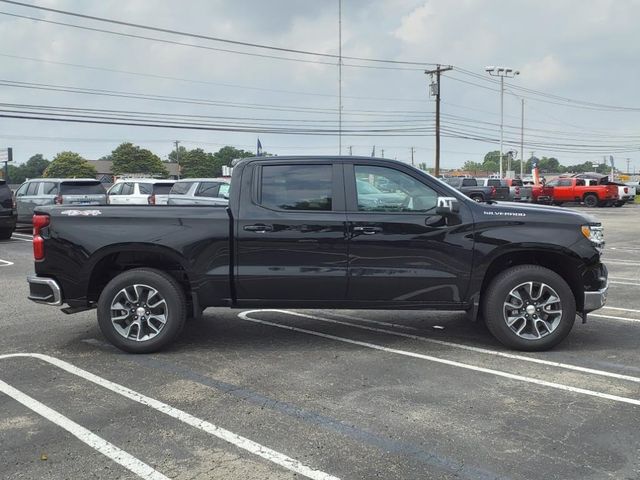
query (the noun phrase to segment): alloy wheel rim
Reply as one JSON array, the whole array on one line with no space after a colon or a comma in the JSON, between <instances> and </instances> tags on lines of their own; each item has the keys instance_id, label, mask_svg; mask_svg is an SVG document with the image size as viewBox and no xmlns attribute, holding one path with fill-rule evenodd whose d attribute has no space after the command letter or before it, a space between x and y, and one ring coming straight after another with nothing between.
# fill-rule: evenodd
<instances>
[{"instance_id":1,"label":"alloy wheel rim","mask_svg":"<svg viewBox=\"0 0 640 480\"><path fill-rule=\"evenodd\" d=\"M560 297L552 287L542 282L530 281L518 285L508 293L503 305L503 317L506 324L517 336L526 340L538 340L547 336L555 331L559 325L562 317L562 307Z\"/></svg>"},{"instance_id":2,"label":"alloy wheel rim","mask_svg":"<svg viewBox=\"0 0 640 480\"><path fill-rule=\"evenodd\" d=\"M115 331L124 338L138 342L144 342L152 339L160 333L165 326L168 316L168 307L166 301L156 288L142 284L135 284L122 288L113 298L110 309L110 318Z\"/></svg>"}]
</instances>

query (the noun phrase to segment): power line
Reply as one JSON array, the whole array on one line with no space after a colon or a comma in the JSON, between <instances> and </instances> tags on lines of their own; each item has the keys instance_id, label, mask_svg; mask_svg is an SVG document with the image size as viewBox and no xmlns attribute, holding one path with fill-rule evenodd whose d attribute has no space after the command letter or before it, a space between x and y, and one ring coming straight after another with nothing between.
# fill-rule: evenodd
<instances>
[{"instance_id":1,"label":"power line","mask_svg":"<svg viewBox=\"0 0 640 480\"><path fill-rule=\"evenodd\" d=\"M336 59L342 58L344 59L361 61L383 63L423 66L435 65L434 63L426 62L385 59L362 57L346 56L282 47L243 41L234 40L187 32L180 31L173 29L164 28L95 16L74 12L9 0L0 0L0 2L45 11L97 21L142 29L152 31L218 42L263 49L321 57Z\"/></svg>"},{"instance_id":2,"label":"power line","mask_svg":"<svg viewBox=\"0 0 640 480\"><path fill-rule=\"evenodd\" d=\"M317 64L335 66L335 64L328 61L312 60L272 55L213 47L199 44L181 42L177 41L122 32L61 22L23 15L0 11L0 15L2 15L39 22L96 32L109 34L123 37L139 39L174 45L235 54L256 57L312 64ZM405 70L422 71L421 68L393 66L370 65L347 63L341 64L346 67L385 70ZM428 62L423 65L430 65Z\"/></svg>"}]
</instances>

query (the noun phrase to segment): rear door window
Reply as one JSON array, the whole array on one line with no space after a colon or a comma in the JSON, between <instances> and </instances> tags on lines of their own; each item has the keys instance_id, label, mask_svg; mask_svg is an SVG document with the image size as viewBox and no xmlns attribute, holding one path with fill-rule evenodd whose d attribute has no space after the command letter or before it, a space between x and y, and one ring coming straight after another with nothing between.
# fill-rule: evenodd
<instances>
[{"instance_id":1,"label":"rear door window","mask_svg":"<svg viewBox=\"0 0 640 480\"><path fill-rule=\"evenodd\" d=\"M33 196L37 195L38 188L40 184L40 182L31 182L28 187L26 192L25 195L29 196Z\"/></svg>"},{"instance_id":2,"label":"rear door window","mask_svg":"<svg viewBox=\"0 0 640 480\"><path fill-rule=\"evenodd\" d=\"M570 179L560 179L558 182L558 186L561 187L573 186L572 185L572 180Z\"/></svg>"},{"instance_id":3,"label":"rear door window","mask_svg":"<svg viewBox=\"0 0 640 480\"><path fill-rule=\"evenodd\" d=\"M139 183L138 185L140 194L151 195L153 190L152 185L153 184L145 183Z\"/></svg>"},{"instance_id":4,"label":"rear door window","mask_svg":"<svg viewBox=\"0 0 640 480\"><path fill-rule=\"evenodd\" d=\"M476 186L478 185L476 179L472 179L466 178L462 180L462 185L463 187L470 186Z\"/></svg>"},{"instance_id":5,"label":"rear door window","mask_svg":"<svg viewBox=\"0 0 640 480\"><path fill-rule=\"evenodd\" d=\"M215 182L202 182L199 186L195 196L207 197L211 198L218 197L218 193L220 188L220 184Z\"/></svg>"},{"instance_id":6,"label":"rear door window","mask_svg":"<svg viewBox=\"0 0 640 480\"><path fill-rule=\"evenodd\" d=\"M123 185L122 183L117 183L119 184L115 184L109 191L109 194L112 195L119 195L121 192Z\"/></svg>"},{"instance_id":7,"label":"rear door window","mask_svg":"<svg viewBox=\"0 0 640 480\"><path fill-rule=\"evenodd\" d=\"M61 183L60 188L60 194L65 195L89 195L104 194L105 192L104 186L98 181L93 182L65 182Z\"/></svg>"},{"instance_id":8,"label":"rear door window","mask_svg":"<svg viewBox=\"0 0 640 480\"><path fill-rule=\"evenodd\" d=\"M129 182L125 182L122 187L121 194L124 195L132 195L134 191L134 184Z\"/></svg>"},{"instance_id":9,"label":"rear door window","mask_svg":"<svg viewBox=\"0 0 640 480\"><path fill-rule=\"evenodd\" d=\"M262 167L261 180L259 185L258 202L266 208L297 211L301 210L312 211L332 211L333 190L332 165L299 165L266 165Z\"/></svg>"}]
</instances>

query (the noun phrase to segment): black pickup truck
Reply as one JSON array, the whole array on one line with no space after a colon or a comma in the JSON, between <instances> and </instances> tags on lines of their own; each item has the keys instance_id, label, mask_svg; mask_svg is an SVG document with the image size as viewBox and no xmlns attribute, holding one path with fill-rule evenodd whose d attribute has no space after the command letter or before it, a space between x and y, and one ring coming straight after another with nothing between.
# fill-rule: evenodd
<instances>
[{"instance_id":1,"label":"black pickup truck","mask_svg":"<svg viewBox=\"0 0 640 480\"><path fill-rule=\"evenodd\" d=\"M602 226L592 217L556 207L474 202L446 184L405 164L391 160L350 157L260 157L243 160L234 167L228 206L78 206L38 207L34 216L35 275L29 277L30 300L51 305L68 304L66 314L97 307L98 322L105 336L118 347L129 352L154 352L174 340L188 317L198 317L205 307L241 307L464 310L472 320L483 319L494 336L505 345L521 350L543 350L558 344L570 331L578 314L586 321L586 314L604 305L608 286L606 267L600 262L604 243Z\"/></svg>"}]
</instances>

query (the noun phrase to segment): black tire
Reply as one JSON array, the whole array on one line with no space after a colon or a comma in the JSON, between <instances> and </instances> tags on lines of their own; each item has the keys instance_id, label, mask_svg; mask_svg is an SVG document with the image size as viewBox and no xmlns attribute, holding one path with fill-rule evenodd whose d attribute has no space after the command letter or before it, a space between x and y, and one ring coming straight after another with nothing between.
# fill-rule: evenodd
<instances>
[{"instance_id":1,"label":"black tire","mask_svg":"<svg viewBox=\"0 0 640 480\"><path fill-rule=\"evenodd\" d=\"M119 274L109 282L103 290L98 301L97 312L99 327L106 338L115 346L122 350L132 353L149 353L157 351L170 344L178 337L182 330L186 319L186 303L184 291L178 282L167 273L157 270L144 268L130 270ZM164 316L166 321L156 334L149 328L151 317L142 327L138 326L129 330L137 333L142 328L154 335L152 338L138 340L126 337L117 331L111 316L111 305L117 300L120 293L127 287L132 289L133 285L142 285L150 287L157 292L158 297L152 296L148 293L145 302L153 298L155 303L158 298L164 301ZM150 308L151 301L148 306L143 303L130 305L132 314L137 306ZM131 317L123 321L123 325L130 325ZM157 320L154 325L159 326Z\"/></svg>"},{"instance_id":2,"label":"black tire","mask_svg":"<svg viewBox=\"0 0 640 480\"><path fill-rule=\"evenodd\" d=\"M0 239L4 240L9 239L12 237L13 230L0 230Z\"/></svg>"},{"instance_id":3,"label":"black tire","mask_svg":"<svg viewBox=\"0 0 640 480\"><path fill-rule=\"evenodd\" d=\"M470 195L470 198L476 202L483 202L484 200L483 196L479 194L474 194Z\"/></svg>"},{"instance_id":4,"label":"black tire","mask_svg":"<svg viewBox=\"0 0 640 480\"><path fill-rule=\"evenodd\" d=\"M484 293L483 314L487 327L497 340L506 346L514 349L526 351L542 351L552 348L562 341L570 332L575 321L576 313L575 299L571 289L562 277L551 270L537 265L521 265L503 271L494 278ZM510 298L510 292L517 287L528 282L539 282L548 286L557 294L559 301L553 303L561 305L561 313L557 315L557 323L554 329L547 332L539 338L523 338L508 326L504 310L505 304ZM528 322L527 325L533 325L533 319L524 320L515 326ZM525 301L521 305L525 307Z\"/></svg>"},{"instance_id":5,"label":"black tire","mask_svg":"<svg viewBox=\"0 0 640 480\"><path fill-rule=\"evenodd\" d=\"M625 203L626 202L616 202L614 205L614 206L620 208L618 207L622 207Z\"/></svg>"},{"instance_id":6,"label":"black tire","mask_svg":"<svg viewBox=\"0 0 640 480\"><path fill-rule=\"evenodd\" d=\"M598 197L594 194L588 194L584 196L583 201L585 206L591 208L597 207L599 203Z\"/></svg>"}]
</instances>

